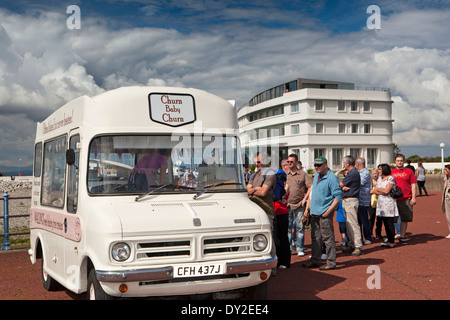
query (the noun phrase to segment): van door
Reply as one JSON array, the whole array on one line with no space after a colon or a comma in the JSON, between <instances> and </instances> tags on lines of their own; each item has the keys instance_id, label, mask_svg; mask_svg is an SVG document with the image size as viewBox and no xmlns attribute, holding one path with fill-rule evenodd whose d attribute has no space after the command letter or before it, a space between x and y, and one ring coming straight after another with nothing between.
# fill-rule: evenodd
<instances>
[{"instance_id":1,"label":"van door","mask_svg":"<svg viewBox=\"0 0 450 320\"><path fill-rule=\"evenodd\" d=\"M79 149L80 135L77 129L70 132L69 143L69 148L75 150L75 161L73 165L67 165L67 196L66 203L67 213L65 221L64 219L65 237L65 267L66 277L68 281L67 286L70 289L75 290L79 285L78 280L80 271L78 257L78 250L80 238L81 226L81 222L79 216L77 216L78 204L79 176Z\"/></svg>"}]
</instances>

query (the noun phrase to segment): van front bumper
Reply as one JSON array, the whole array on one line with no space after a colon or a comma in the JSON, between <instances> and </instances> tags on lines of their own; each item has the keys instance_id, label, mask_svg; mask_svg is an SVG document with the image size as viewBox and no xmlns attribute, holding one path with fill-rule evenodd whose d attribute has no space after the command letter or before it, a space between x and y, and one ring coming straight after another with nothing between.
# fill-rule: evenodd
<instances>
[{"instance_id":1,"label":"van front bumper","mask_svg":"<svg viewBox=\"0 0 450 320\"><path fill-rule=\"evenodd\" d=\"M110 271L96 270L96 276L98 281L103 282L138 282L161 281L174 279L172 266L167 266L167 267L118 271ZM277 257L273 257L273 258L262 260L227 263L225 275L239 274L260 271L269 270L277 266ZM189 281L189 278L185 278L186 281Z\"/></svg>"}]
</instances>

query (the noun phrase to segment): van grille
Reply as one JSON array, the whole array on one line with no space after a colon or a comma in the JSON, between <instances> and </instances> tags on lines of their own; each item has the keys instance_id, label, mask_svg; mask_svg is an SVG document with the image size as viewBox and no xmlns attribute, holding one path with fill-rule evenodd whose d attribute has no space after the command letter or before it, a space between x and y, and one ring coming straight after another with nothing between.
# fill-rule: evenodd
<instances>
[{"instance_id":1,"label":"van grille","mask_svg":"<svg viewBox=\"0 0 450 320\"><path fill-rule=\"evenodd\" d=\"M249 252L251 247L250 236L241 236L239 237L234 237L212 238L205 238L203 241L203 253L205 256L209 255L226 253L235 252Z\"/></svg>"},{"instance_id":2,"label":"van grille","mask_svg":"<svg viewBox=\"0 0 450 320\"><path fill-rule=\"evenodd\" d=\"M189 257L191 254L191 240L176 240L174 241L143 242L137 244L137 259L151 258L170 257Z\"/></svg>"},{"instance_id":3,"label":"van grille","mask_svg":"<svg viewBox=\"0 0 450 320\"><path fill-rule=\"evenodd\" d=\"M184 258L195 259L210 258L207 260L218 258L232 253L237 254L246 254L252 251L251 235L242 235L230 236L210 236L202 239L200 252L195 252L196 244L195 238L175 239L161 240L161 239L150 241L143 241L136 243L136 260L153 260L166 259L175 259Z\"/></svg>"}]
</instances>

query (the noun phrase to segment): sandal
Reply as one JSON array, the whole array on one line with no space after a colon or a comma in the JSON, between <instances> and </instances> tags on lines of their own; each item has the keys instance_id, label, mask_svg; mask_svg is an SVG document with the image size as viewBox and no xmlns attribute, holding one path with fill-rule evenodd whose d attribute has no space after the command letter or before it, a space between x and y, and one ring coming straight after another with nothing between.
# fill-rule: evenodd
<instances>
[{"instance_id":1,"label":"sandal","mask_svg":"<svg viewBox=\"0 0 450 320\"><path fill-rule=\"evenodd\" d=\"M326 264L324 265L319 267L319 270L323 270L327 271L325 270L331 270L336 268L334 267L332 267Z\"/></svg>"}]
</instances>

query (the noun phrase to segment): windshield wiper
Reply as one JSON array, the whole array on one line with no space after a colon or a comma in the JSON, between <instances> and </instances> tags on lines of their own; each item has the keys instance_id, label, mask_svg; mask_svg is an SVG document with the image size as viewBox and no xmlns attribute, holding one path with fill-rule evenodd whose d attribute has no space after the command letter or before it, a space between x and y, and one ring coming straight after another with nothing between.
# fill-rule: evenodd
<instances>
[{"instance_id":1,"label":"windshield wiper","mask_svg":"<svg viewBox=\"0 0 450 320\"><path fill-rule=\"evenodd\" d=\"M159 190L163 189L167 187L185 189L194 189L196 188L190 187L182 186L170 183L169 184L165 184L144 194L140 195L135 198L135 201L139 201L141 199ZM150 187L154 187L157 185L151 185L153 186L148 186Z\"/></svg>"},{"instance_id":2,"label":"windshield wiper","mask_svg":"<svg viewBox=\"0 0 450 320\"><path fill-rule=\"evenodd\" d=\"M226 185L241 185L242 187L242 183L232 182L221 182L216 184L205 186L203 190L199 192L195 195L194 195L193 199L197 199L198 197L204 193L209 189L219 186Z\"/></svg>"}]
</instances>

